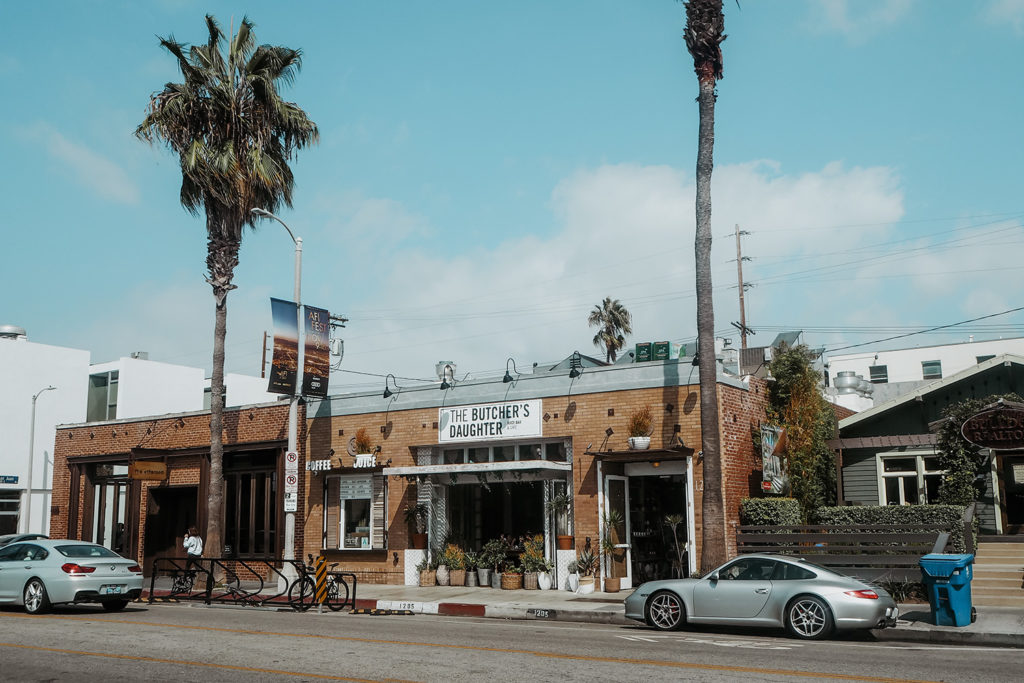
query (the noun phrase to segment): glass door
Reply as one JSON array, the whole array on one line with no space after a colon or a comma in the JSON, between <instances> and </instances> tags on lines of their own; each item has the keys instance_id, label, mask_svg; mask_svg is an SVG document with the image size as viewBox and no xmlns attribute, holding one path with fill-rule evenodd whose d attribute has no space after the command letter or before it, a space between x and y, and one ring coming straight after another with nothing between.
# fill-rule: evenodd
<instances>
[{"instance_id":1,"label":"glass door","mask_svg":"<svg viewBox=\"0 0 1024 683\"><path fill-rule=\"evenodd\" d=\"M604 569L606 576L622 578L621 586L623 589L632 587L632 579L630 551L630 530L628 477L615 475L605 475L605 513L602 522L603 531L611 543L610 553L602 548L604 555ZM611 524L604 525L604 520L610 520Z\"/></svg>"}]
</instances>

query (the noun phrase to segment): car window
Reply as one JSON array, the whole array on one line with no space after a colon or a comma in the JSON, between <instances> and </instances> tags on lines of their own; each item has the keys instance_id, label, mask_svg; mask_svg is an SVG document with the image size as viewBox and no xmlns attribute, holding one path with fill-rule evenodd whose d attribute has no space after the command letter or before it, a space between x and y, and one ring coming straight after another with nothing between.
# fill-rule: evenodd
<instances>
[{"instance_id":1,"label":"car window","mask_svg":"<svg viewBox=\"0 0 1024 683\"><path fill-rule=\"evenodd\" d=\"M767 580L771 578L777 563L773 560L762 558L742 558L729 565L723 570L719 572L720 578L728 580Z\"/></svg>"},{"instance_id":2,"label":"car window","mask_svg":"<svg viewBox=\"0 0 1024 683\"><path fill-rule=\"evenodd\" d=\"M22 551L14 558L18 561L32 561L45 560L49 553L43 548L36 545L28 544L21 545Z\"/></svg>"},{"instance_id":3,"label":"car window","mask_svg":"<svg viewBox=\"0 0 1024 683\"><path fill-rule=\"evenodd\" d=\"M12 561L22 548L22 544L12 544L1 548L0 549L0 561Z\"/></svg>"},{"instance_id":4,"label":"car window","mask_svg":"<svg viewBox=\"0 0 1024 683\"><path fill-rule=\"evenodd\" d=\"M56 549L65 556L71 558L83 558L94 557L115 558L120 556L105 547L97 545L91 545L79 544L77 545L66 545L56 546Z\"/></svg>"},{"instance_id":5,"label":"car window","mask_svg":"<svg viewBox=\"0 0 1024 683\"><path fill-rule=\"evenodd\" d=\"M772 581L785 580L804 580L816 578L816 574L808 569L796 565L783 562L779 562L772 577Z\"/></svg>"}]
</instances>

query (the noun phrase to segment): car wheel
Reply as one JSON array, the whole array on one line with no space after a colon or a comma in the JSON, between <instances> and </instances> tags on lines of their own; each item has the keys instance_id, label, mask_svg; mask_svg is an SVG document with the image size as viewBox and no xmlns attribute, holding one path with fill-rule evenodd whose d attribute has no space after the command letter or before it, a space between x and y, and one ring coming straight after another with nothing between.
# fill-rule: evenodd
<instances>
[{"instance_id":1,"label":"car wheel","mask_svg":"<svg viewBox=\"0 0 1024 683\"><path fill-rule=\"evenodd\" d=\"M685 624L685 608L680 597L671 591L664 590L656 593L648 601L645 615L647 624L659 630L665 631L678 630Z\"/></svg>"},{"instance_id":2,"label":"car wheel","mask_svg":"<svg viewBox=\"0 0 1024 683\"><path fill-rule=\"evenodd\" d=\"M101 603L104 609L109 612L117 612L123 610L128 604L128 600L108 600Z\"/></svg>"},{"instance_id":3,"label":"car wheel","mask_svg":"<svg viewBox=\"0 0 1024 683\"><path fill-rule=\"evenodd\" d=\"M785 624L788 631L797 638L813 640L822 639L831 634L834 624L831 612L826 603L818 597L808 595L796 597L786 608Z\"/></svg>"},{"instance_id":4,"label":"car wheel","mask_svg":"<svg viewBox=\"0 0 1024 683\"><path fill-rule=\"evenodd\" d=\"M33 578L25 585L23 596L23 603L26 610L29 614L42 614L48 611L50 607L50 602L43 582L37 578Z\"/></svg>"}]
</instances>

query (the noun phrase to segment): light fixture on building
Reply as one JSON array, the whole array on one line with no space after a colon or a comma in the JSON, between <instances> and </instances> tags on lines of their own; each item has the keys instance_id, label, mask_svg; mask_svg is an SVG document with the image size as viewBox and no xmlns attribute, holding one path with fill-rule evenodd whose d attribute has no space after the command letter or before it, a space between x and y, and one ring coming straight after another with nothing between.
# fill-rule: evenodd
<instances>
[{"instance_id":1,"label":"light fixture on building","mask_svg":"<svg viewBox=\"0 0 1024 683\"><path fill-rule=\"evenodd\" d=\"M517 370L514 359L510 357L507 359L506 366L506 372L503 378L503 383L508 383L513 382L515 378L513 378L511 373L509 369L509 363L512 367L512 370L516 372L517 377L521 374Z\"/></svg>"},{"instance_id":2,"label":"light fixture on building","mask_svg":"<svg viewBox=\"0 0 1024 683\"><path fill-rule=\"evenodd\" d=\"M573 379L577 378L582 374L583 368L581 355L578 351L574 351L570 358L570 368L569 377Z\"/></svg>"},{"instance_id":3,"label":"light fixture on building","mask_svg":"<svg viewBox=\"0 0 1024 683\"><path fill-rule=\"evenodd\" d=\"M398 393L400 393L401 389L397 384L395 376L390 373L385 377L385 389L382 397L386 399ZM392 391L388 386L388 378L391 378L393 386L395 387L396 391Z\"/></svg>"}]
</instances>

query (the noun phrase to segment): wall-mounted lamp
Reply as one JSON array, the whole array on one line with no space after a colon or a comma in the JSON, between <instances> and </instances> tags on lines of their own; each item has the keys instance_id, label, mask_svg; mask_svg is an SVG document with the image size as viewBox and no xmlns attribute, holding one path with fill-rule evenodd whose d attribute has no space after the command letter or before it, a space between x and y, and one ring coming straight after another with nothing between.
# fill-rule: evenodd
<instances>
[{"instance_id":1,"label":"wall-mounted lamp","mask_svg":"<svg viewBox=\"0 0 1024 683\"><path fill-rule=\"evenodd\" d=\"M569 377L573 379L577 378L582 374L583 368L581 354L575 350L570 358L570 368Z\"/></svg>"},{"instance_id":2,"label":"wall-mounted lamp","mask_svg":"<svg viewBox=\"0 0 1024 683\"><path fill-rule=\"evenodd\" d=\"M442 381L440 385L440 390L446 390L454 387L456 381L454 377L454 369L451 364L446 364L443 369L442 376Z\"/></svg>"},{"instance_id":3,"label":"wall-mounted lamp","mask_svg":"<svg viewBox=\"0 0 1024 683\"><path fill-rule=\"evenodd\" d=\"M385 377L385 389L382 397L386 399L398 393L400 393L401 389L397 384L395 376L390 373ZM388 385L388 378L392 379L392 385L395 387L396 391L391 390Z\"/></svg>"},{"instance_id":4,"label":"wall-mounted lamp","mask_svg":"<svg viewBox=\"0 0 1024 683\"><path fill-rule=\"evenodd\" d=\"M512 367L512 370L516 372L517 377L521 374L517 370L514 359L510 357L507 359L506 366L506 372L503 378L503 383L509 383L515 381L509 369L509 363Z\"/></svg>"}]
</instances>

